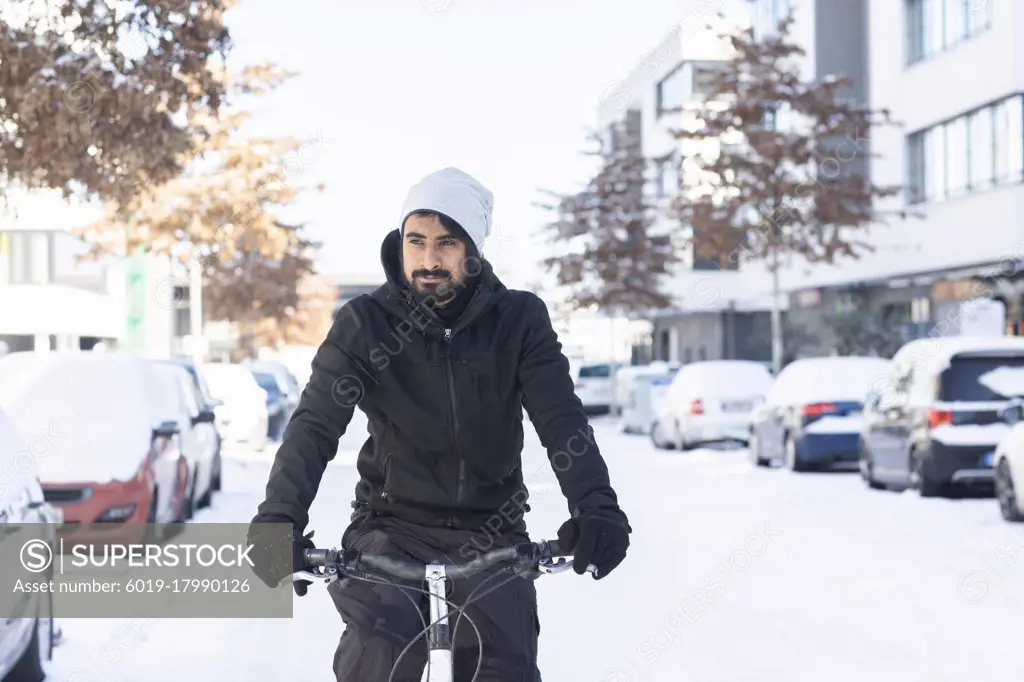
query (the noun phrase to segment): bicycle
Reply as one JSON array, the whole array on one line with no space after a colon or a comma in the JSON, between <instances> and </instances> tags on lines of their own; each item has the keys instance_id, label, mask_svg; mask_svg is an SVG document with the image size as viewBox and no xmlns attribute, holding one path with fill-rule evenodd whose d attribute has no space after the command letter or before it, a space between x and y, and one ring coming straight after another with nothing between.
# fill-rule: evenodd
<instances>
[{"instance_id":1,"label":"bicycle","mask_svg":"<svg viewBox=\"0 0 1024 682\"><path fill-rule=\"evenodd\" d=\"M412 589L395 583L394 578L425 581L429 600L430 623L408 643L395 661L389 680L393 682L394 673L403 657L420 637L427 635L428 650L425 682L454 682L452 647L459 622L464 616L476 632L480 654L473 678L475 682L482 662L482 640L478 627L463 610L475 601L473 595L493 577L511 573L511 577L479 595L478 600L511 580L524 575L534 580L541 575L563 572L573 566L572 557L563 553L557 540L542 540L489 551L463 564L423 563L353 550L323 549L305 549L306 565L318 571L299 571L291 574L291 581L304 580L329 584L342 578L357 579L393 586L402 590L418 608L414 599L403 590ZM490 576L472 591L464 604L450 611L446 591L448 578L467 577L502 563L511 563ZM458 616L453 631L449 635L448 618L457 612ZM586 570L596 576L597 568L590 564Z\"/></svg>"}]
</instances>

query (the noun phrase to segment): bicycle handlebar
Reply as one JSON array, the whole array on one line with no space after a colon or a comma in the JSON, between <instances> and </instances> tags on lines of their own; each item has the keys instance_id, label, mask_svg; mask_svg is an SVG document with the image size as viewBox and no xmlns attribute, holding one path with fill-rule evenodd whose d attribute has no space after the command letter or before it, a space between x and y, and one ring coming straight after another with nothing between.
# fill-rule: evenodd
<instances>
[{"instance_id":1,"label":"bicycle handlebar","mask_svg":"<svg viewBox=\"0 0 1024 682\"><path fill-rule=\"evenodd\" d=\"M293 574L293 580L319 580L332 575L342 575L374 569L393 577L416 580L425 578L429 564L394 557L348 550L324 549L309 549L304 552L305 563L311 568L324 569L325 574L302 571ZM461 577L472 575L503 562L514 562L517 566L532 565L544 572L557 572L570 568L573 562L565 560L556 561L556 557L566 558L557 540L546 541L542 540L489 551L467 562L457 564L441 563L446 574ZM586 570L596 575L596 566L590 565Z\"/></svg>"}]
</instances>

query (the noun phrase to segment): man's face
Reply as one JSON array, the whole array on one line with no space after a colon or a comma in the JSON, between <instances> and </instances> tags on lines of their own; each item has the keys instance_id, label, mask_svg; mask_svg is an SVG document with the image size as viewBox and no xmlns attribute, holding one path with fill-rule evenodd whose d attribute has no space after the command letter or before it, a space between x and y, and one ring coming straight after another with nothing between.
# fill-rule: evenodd
<instances>
[{"instance_id":1,"label":"man's face","mask_svg":"<svg viewBox=\"0 0 1024 682\"><path fill-rule=\"evenodd\" d=\"M443 227L438 217L413 215L406 222L402 247L404 275L418 294L437 296L442 304L450 300L451 294L463 280L463 263L466 256L466 245Z\"/></svg>"}]
</instances>

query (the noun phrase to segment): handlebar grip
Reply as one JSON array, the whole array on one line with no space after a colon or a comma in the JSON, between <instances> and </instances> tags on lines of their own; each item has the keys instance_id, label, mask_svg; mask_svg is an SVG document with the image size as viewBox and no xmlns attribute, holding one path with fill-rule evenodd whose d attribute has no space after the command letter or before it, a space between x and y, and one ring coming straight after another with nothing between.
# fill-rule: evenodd
<instances>
[{"instance_id":1,"label":"handlebar grip","mask_svg":"<svg viewBox=\"0 0 1024 682\"><path fill-rule=\"evenodd\" d=\"M547 541L548 550L549 550L552 556L564 556L564 554L561 547L560 543L557 539Z\"/></svg>"}]
</instances>

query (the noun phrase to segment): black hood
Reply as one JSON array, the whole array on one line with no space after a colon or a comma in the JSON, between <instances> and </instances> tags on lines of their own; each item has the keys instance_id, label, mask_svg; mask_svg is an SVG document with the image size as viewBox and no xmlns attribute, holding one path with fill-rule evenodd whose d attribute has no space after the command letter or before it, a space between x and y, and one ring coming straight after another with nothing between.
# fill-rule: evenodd
<instances>
[{"instance_id":1,"label":"black hood","mask_svg":"<svg viewBox=\"0 0 1024 682\"><path fill-rule=\"evenodd\" d=\"M429 322L424 331L434 334L442 334L445 326L442 321L430 307L419 302L404 278L400 261L401 235L400 230L393 230L386 235L382 242L380 254L381 262L386 278L386 284L377 289L371 296L388 310L401 317L405 317L418 308L427 318ZM485 259L480 258L481 267L473 294L470 300L455 326L456 331L469 325L479 316L492 307L507 289L493 271L491 264Z\"/></svg>"}]
</instances>

